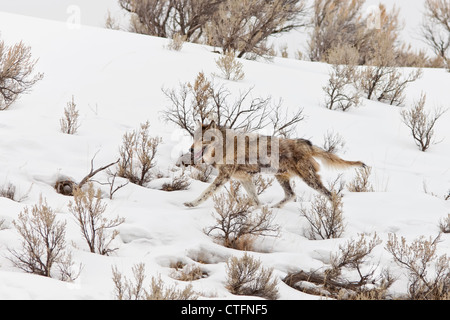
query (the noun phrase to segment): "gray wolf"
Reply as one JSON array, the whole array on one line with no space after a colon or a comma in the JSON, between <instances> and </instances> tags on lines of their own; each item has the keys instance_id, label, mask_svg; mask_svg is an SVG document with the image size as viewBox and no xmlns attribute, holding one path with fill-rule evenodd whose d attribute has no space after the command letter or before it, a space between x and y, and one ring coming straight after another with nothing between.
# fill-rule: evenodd
<instances>
[{"instance_id":1,"label":"gray wolf","mask_svg":"<svg viewBox=\"0 0 450 320\"><path fill-rule=\"evenodd\" d=\"M320 165L314 158L320 159L324 165L340 169L351 167L366 167L362 161L347 161L314 145L310 141L303 139L288 139L252 134L245 134L216 125L214 121L208 125L202 125L197 128L194 135L194 141L189 153L181 156L178 165L189 165L203 163L210 165L217 169L218 175L208 188L196 199L183 204L188 207L196 207L205 201L215 193L231 179L236 179L240 182L255 205L259 207L260 203L252 179L254 175L264 172L273 174L283 189L286 196L273 207L280 208L294 199L295 194L290 185L290 180L294 177L299 177L309 186L332 200L332 194L323 184L318 173Z\"/></svg>"}]
</instances>

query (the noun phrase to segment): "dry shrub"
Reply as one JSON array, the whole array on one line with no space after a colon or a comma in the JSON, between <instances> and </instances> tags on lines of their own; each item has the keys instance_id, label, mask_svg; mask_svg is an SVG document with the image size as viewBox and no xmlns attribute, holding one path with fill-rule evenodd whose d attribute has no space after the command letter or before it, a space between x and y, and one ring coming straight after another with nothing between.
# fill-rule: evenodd
<instances>
[{"instance_id":1,"label":"dry shrub","mask_svg":"<svg viewBox=\"0 0 450 320\"><path fill-rule=\"evenodd\" d=\"M170 50L177 51L181 51L182 48L187 37L185 36L187 35L183 35L176 33L176 35L175 33L167 46L167 48Z\"/></svg>"},{"instance_id":2,"label":"dry shrub","mask_svg":"<svg viewBox=\"0 0 450 320\"><path fill-rule=\"evenodd\" d=\"M79 112L76 108L76 104L75 103L74 98L72 95L72 100L68 102L66 107L64 110L64 114L63 118L60 119L60 126L61 132L68 134L75 134L80 126L78 120L79 116Z\"/></svg>"},{"instance_id":3,"label":"dry shrub","mask_svg":"<svg viewBox=\"0 0 450 320\"><path fill-rule=\"evenodd\" d=\"M33 60L31 54L31 48L27 46L22 42L16 44L11 47L7 46L4 41L0 40L0 110L5 110L23 94L28 93L31 89L39 80L43 79L43 74L39 73L33 76L33 73L37 60Z\"/></svg>"},{"instance_id":4,"label":"dry shrub","mask_svg":"<svg viewBox=\"0 0 450 320\"><path fill-rule=\"evenodd\" d=\"M300 0L275 0L270 2L258 0L228 0L222 2L214 13L210 18L205 28L206 34L206 44L221 48L224 53L231 51L236 53L239 58L243 57L254 58L258 56L266 56L272 52L273 48L267 44L268 38L272 35L283 33L305 25L304 16L306 9L306 1Z\"/></svg>"},{"instance_id":5,"label":"dry shrub","mask_svg":"<svg viewBox=\"0 0 450 320\"><path fill-rule=\"evenodd\" d=\"M119 233L116 229L114 229L111 233L107 230L115 228L121 224L126 220L118 217L110 220L103 216L107 206L101 202L101 192L99 188L96 192L91 182L85 192L80 188L75 189L73 194L74 198L69 204L69 210L75 218L80 228L82 236L86 241L91 252L103 255L107 255L116 250L109 247L111 243Z\"/></svg>"},{"instance_id":6,"label":"dry shrub","mask_svg":"<svg viewBox=\"0 0 450 320\"><path fill-rule=\"evenodd\" d=\"M392 11L388 12L384 5L380 4L377 9L377 12L366 16L363 11L365 0L346 1L334 0L315 0L313 7L314 11L312 21L313 27L313 31L310 36L309 45L309 56L312 61L324 61L328 62L328 56L332 49L342 46L356 48L359 54L358 64L363 65L368 63L374 56L375 51L379 45L379 41L383 40L388 46L386 49L390 52L396 52L400 29L398 18L399 11L394 7ZM371 26L371 23L374 18L378 20L375 26ZM377 17L373 16L376 13Z\"/></svg>"},{"instance_id":7,"label":"dry shrub","mask_svg":"<svg viewBox=\"0 0 450 320\"><path fill-rule=\"evenodd\" d=\"M15 227L22 239L22 251L10 250L12 256L10 259L15 266L26 272L48 277L52 277L54 273L54 268L58 267L61 280L68 281L74 280L77 277L71 269L73 265L71 254L67 252L66 247L65 235L66 231L66 223L57 221L56 214L52 208L48 206L45 200L41 198L38 204L31 207L31 209L27 207L18 215L18 219L13 221Z\"/></svg>"},{"instance_id":8,"label":"dry shrub","mask_svg":"<svg viewBox=\"0 0 450 320\"><path fill-rule=\"evenodd\" d=\"M403 44L400 40L400 32L403 26L399 21L399 10L395 7L389 12L382 3L369 15L364 12L365 0L346 1L334 0L314 0L312 23L313 29L308 43L309 47L309 56L312 61L324 61L329 62L329 53L335 48L342 46L349 46L358 50L358 65L372 65L374 59L379 55L392 57L392 66L403 67L421 67L430 66L430 62L424 51L413 52L410 45Z\"/></svg>"},{"instance_id":9,"label":"dry shrub","mask_svg":"<svg viewBox=\"0 0 450 320\"><path fill-rule=\"evenodd\" d=\"M187 176L184 171L181 175L176 176L172 178L171 182L167 182L162 185L161 190L169 192L184 190L188 189L191 183L188 176Z\"/></svg>"},{"instance_id":10,"label":"dry shrub","mask_svg":"<svg viewBox=\"0 0 450 320\"><path fill-rule=\"evenodd\" d=\"M359 87L366 95L368 99L374 99L378 101L392 105L398 106L402 105L405 99L404 92L408 84L417 80L421 77L423 73L422 70L418 69L409 73L406 77L403 77L401 71L395 67L387 65L380 64L378 65L364 67L358 75L360 81L359 83Z\"/></svg>"},{"instance_id":11,"label":"dry shrub","mask_svg":"<svg viewBox=\"0 0 450 320\"><path fill-rule=\"evenodd\" d=\"M29 193L31 190L32 185L27 192L19 194L15 185L10 182L8 182L1 186L0 187L0 197L8 198L9 199L16 202L21 202L28 198Z\"/></svg>"},{"instance_id":12,"label":"dry shrub","mask_svg":"<svg viewBox=\"0 0 450 320\"><path fill-rule=\"evenodd\" d=\"M152 178L150 170L156 165L154 160L156 155L157 149L162 140L160 137L151 137L149 131L150 125L148 121L141 125L139 130L133 130L132 132L126 133L123 137L123 143L119 150L120 156L120 160L118 164L118 169L117 173L119 177L127 178L132 183L142 186L149 182Z\"/></svg>"},{"instance_id":13,"label":"dry shrub","mask_svg":"<svg viewBox=\"0 0 450 320\"><path fill-rule=\"evenodd\" d=\"M177 289L176 285L169 287L165 287L165 286L161 278L152 277L152 279L149 290L145 293L145 300L195 300L198 298L198 294L192 289L192 285L188 285L183 289Z\"/></svg>"},{"instance_id":14,"label":"dry shrub","mask_svg":"<svg viewBox=\"0 0 450 320\"><path fill-rule=\"evenodd\" d=\"M331 255L330 266L322 273L301 271L288 275L283 281L289 285L299 290L312 294L329 297L341 300L357 300L366 299L377 300L386 299L388 288L393 284L394 280L387 270L383 270L379 276L375 276L377 266L367 266L371 254L374 248L382 242L376 234L368 235L360 234L357 240L351 239L344 244L339 246L339 252Z\"/></svg>"},{"instance_id":15,"label":"dry shrub","mask_svg":"<svg viewBox=\"0 0 450 320\"><path fill-rule=\"evenodd\" d=\"M326 61L326 57L329 50L338 47L339 44L348 44L351 46L359 47L360 43L363 43L367 36L364 32L366 25L361 19L361 9L365 0L350 1L328 0L315 0L313 7L313 15L312 20L313 30L308 41L309 51L309 58L313 61Z\"/></svg>"},{"instance_id":16,"label":"dry shrub","mask_svg":"<svg viewBox=\"0 0 450 320\"><path fill-rule=\"evenodd\" d=\"M401 118L404 123L411 131L412 136L416 144L420 149L421 151L425 152L431 145L436 143L435 138L435 133L434 129L437 121L448 111L441 108L433 110L433 113L425 111L426 95L422 94L420 100L414 103L414 108L407 110L403 110L401 113Z\"/></svg>"},{"instance_id":17,"label":"dry shrub","mask_svg":"<svg viewBox=\"0 0 450 320\"><path fill-rule=\"evenodd\" d=\"M335 154L342 150L345 146L345 142L343 138L339 133L335 133L334 131L327 131L326 135L324 135L324 141L322 147L326 152L329 152Z\"/></svg>"},{"instance_id":18,"label":"dry shrub","mask_svg":"<svg viewBox=\"0 0 450 320\"><path fill-rule=\"evenodd\" d=\"M115 288L114 293L115 299L120 300L196 300L198 296L192 289L191 285L187 286L183 289L178 290L175 286L167 288L164 285L161 279L152 277L150 286L146 290L144 282L146 278L145 273L145 265L142 263L133 266L132 270L134 281L130 280L121 274L115 266L112 267L113 279Z\"/></svg>"},{"instance_id":19,"label":"dry shrub","mask_svg":"<svg viewBox=\"0 0 450 320\"><path fill-rule=\"evenodd\" d=\"M360 234L358 240L351 239L343 246L339 246L339 252L331 256L331 267L325 271L328 277L332 279L335 279L341 276L344 268L348 268L356 270L359 277L359 279L354 282L361 286L373 282L372 280L375 270L371 269L366 274L362 269L363 264L367 262L367 259L374 248L379 245L381 241L375 232L371 239L367 239L366 234Z\"/></svg>"},{"instance_id":20,"label":"dry shrub","mask_svg":"<svg viewBox=\"0 0 450 320\"><path fill-rule=\"evenodd\" d=\"M450 258L445 254L438 257L436 254L437 247L440 237L440 235L434 239L430 237L428 240L423 237L418 238L410 244L407 243L405 238L398 239L397 234L389 234L389 239L386 245L386 250L391 253L396 263L407 271L408 281L408 292L407 299L416 300L441 300L448 299L450 295ZM434 264L434 272L430 272L430 267Z\"/></svg>"},{"instance_id":21,"label":"dry shrub","mask_svg":"<svg viewBox=\"0 0 450 320\"><path fill-rule=\"evenodd\" d=\"M266 269L261 266L261 261L256 259L245 253L242 258L232 257L227 261L227 281L226 288L233 294L237 295L258 296L267 299L274 300L278 298L277 279L272 279L273 269Z\"/></svg>"},{"instance_id":22,"label":"dry shrub","mask_svg":"<svg viewBox=\"0 0 450 320\"><path fill-rule=\"evenodd\" d=\"M297 50L295 53L295 59L303 61L304 59L304 54L301 50Z\"/></svg>"},{"instance_id":23,"label":"dry shrub","mask_svg":"<svg viewBox=\"0 0 450 320\"><path fill-rule=\"evenodd\" d=\"M272 125L276 134L280 134L284 132L288 132L303 120L301 108L292 116L283 116L283 111L279 103L274 109L270 107L271 98L258 98L250 99L252 88L240 93L234 101L230 101L232 94L223 86L218 87L201 72L197 76L194 83L185 83L181 84L179 89L162 90L172 105L162 114L163 120L173 123L189 133L193 138L198 120L201 124L209 124L213 119L218 126L222 126L232 129L250 132L266 128Z\"/></svg>"},{"instance_id":24,"label":"dry shrub","mask_svg":"<svg viewBox=\"0 0 450 320\"><path fill-rule=\"evenodd\" d=\"M340 110L345 111L352 107L358 107L360 104L360 94L358 89L354 86L357 73L358 51L354 47L346 46L339 46L330 50L328 54L328 60L332 65L330 75L327 86L322 87L326 94L326 107L331 110Z\"/></svg>"},{"instance_id":25,"label":"dry shrub","mask_svg":"<svg viewBox=\"0 0 450 320\"><path fill-rule=\"evenodd\" d=\"M129 181L127 181L121 184L117 185L116 184L117 172L113 173L112 172L108 172L109 175L106 183L101 183L99 184L105 185L109 185L109 199L111 200L113 199L113 195L119 190L129 184Z\"/></svg>"},{"instance_id":26,"label":"dry shrub","mask_svg":"<svg viewBox=\"0 0 450 320\"><path fill-rule=\"evenodd\" d=\"M213 167L203 163L199 163L194 166L192 166L191 174L191 178L202 182L209 182L210 179L214 168Z\"/></svg>"},{"instance_id":27,"label":"dry shrub","mask_svg":"<svg viewBox=\"0 0 450 320\"><path fill-rule=\"evenodd\" d=\"M105 28L113 30L121 30L120 23L116 17L114 17L111 13L108 9L105 21Z\"/></svg>"},{"instance_id":28,"label":"dry shrub","mask_svg":"<svg viewBox=\"0 0 450 320\"><path fill-rule=\"evenodd\" d=\"M325 239L338 238L343 234L345 227L343 213L342 197L333 190L332 202L330 202L328 198L322 195L315 195L310 208L308 209L303 206L300 209L300 214L305 217L309 225L309 229L305 236L310 240Z\"/></svg>"},{"instance_id":29,"label":"dry shrub","mask_svg":"<svg viewBox=\"0 0 450 320\"><path fill-rule=\"evenodd\" d=\"M216 225L205 229L205 234L210 235L214 232L213 237L225 246L231 248L242 250L252 250L254 240L259 236L278 236L279 226L273 224L273 212L266 206L255 211L252 200L247 196L240 194L239 185L232 183L226 193L213 197L215 210L217 214L216 218Z\"/></svg>"},{"instance_id":30,"label":"dry shrub","mask_svg":"<svg viewBox=\"0 0 450 320\"><path fill-rule=\"evenodd\" d=\"M422 25L422 36L425 41L440 59L441 64L440 67L446 66L450 71L450 63L449 65L450 57L449 51L450 45L450 2L447 0L425 0L425 8L424 19Z\"/></svg>"},{"instance_id":31,"label":"dry shrub","mask_svg":"<svg viewBox=\"0 0 450 320\"><path fill-rule=\"evenodd\" d=\"M260 195L271 186L274 180L274 178L266 178L261 175L257 175L253 177L253 183L254 183L257 195Z\"/></svg>"},{"instance_id":32,"label":"dry shrub","mask_svg":"<svg viewBox=\"0 0 450 320\"><path fill-rule=\"evenodd\" d=\"M193 264L185 264L179 261L175 265L171 265L171 268L176 269L171 273L171 277L177 280L182 281L193 281L201 279L206 277L207 273L202 270L199 265Z\"/></svg>"},{"instance_id":33,"label":"dry shrub","mask_svg":"<svg viewBox=\"0 0 450 320\"><path fill-rule=\"evenodd\" d=\"M217 10L218 5L225 0L214 1L206 0L197 0L193 1L179 0L119 0L119 5L125 10L132 13L130 24L130 31L155 36L167 38L172 38L174 34L178 34L186 36L187 41L194 42L198 42L204 30L204 26L215 10Z\"/></svg>"},{"instance_id":34,"label":"dry shrub","mask_svg":"<svg viewBox=\"0 0 450 320\"><path fill-rule=\"evenodd\" d=\"M228 80L237 81L243 80L245 76L243 69L243 64L236 59L234 52L228 51L215 61L217 66L221 72L222 77Z\"/></svg>"},{"instance_id":35,"label":"dry shrub","mask_svg":"<svg viewBox=\"0 0 450 320\"><path fill-rule=\"evenodd\" d=\"M288 58L289 56L288 45L286 44L282 44L279 49L280 50L280 54L282 58Z\"/></svg>"},{"instance_id":36,"label":"dry shrub","mask_svg":"<svg viewBox=\"0 0 450 320\"><path fill-rule=\"evenodd\" d=\"M231 50L237 52L240 58L247 54L254 55L261 55L266 54L266 41L269 36L289 31L304 24L302 19L306 9L305 0L277 0L269 2L258 0L219 0L215 1L201 0L119 0L119 5L125 10L132 14L130 22L130 31L161 37L171 38L176 34L182 35L190 42L201 42L221 48L225 52Z\"/></svg>"},{"instance_id":37,"label":"dry shrub","mask_svg":"<svg viewBox=\"0 0 450 320\"><path fill-rule=\"evenodd\" d=\"M142 300L145 292L143 285L145 278L145 265L142 263L132 266L134 282L129 280L118 271L117 267L113 266L112 271L113 276L112 278L115 286L115 290L114 295L116 300Z\"/></svg>"},{"instance_id":38,"label":"dry shrub","mask_svg":"<svg viewBox=\"0 0 450 320\"><path fill-rule=\"evenodd\" d=\"M396 58L398 56L396 51L392 49L391 39L380 34L375 37L377 38L376 45L373 49L371 54L367 56L366 67L361 68L357 76L358 88L366 95L367 99L371 99L397 106L401 105L404 101L404 91L409 83L413 82L421 78L423 73L421 69L417 69L407 73L398 69Z\"/></svg>"},{"instance_id":39,"label":"dry shrub","mask_svg":"<svg viewBox=\"0 0 450 320\"><path fill-rule=\"evenodd\" d=\"M8 183L5 185L1 186L0 191L0 197L8 198L9 199L15 201L16 195L16 187L12 183Z\"/></svg>"},{"instance_id":40,"label":"dry shrub","mask_svg":"<svg viewBox=\"0 0 450 320\"><path fill-rule=\"evenodd\" d=\"M430 68L434 68L442 66L442 62L436 63L435 59L429 57L424 49L419 49L418 51L414 51L411 45L402 44L396 52L396 65L403 67Z\"/></svg>"},{"instance_id":41,"label":"dry shrub","mask_svg":"<svg viewBox=\"0 0 450 320\"><path fill-rule=\"evenodd\" d=\"M287 110L282 107L282 99L280 99L278 103L272 107L272 111L269 117L274 136L278 136L286 139L291 138L296 135L296 127L298 123L305 119L302 108L298 108L296 112L292 114L288 114Z\"/></svg>"},{"instance_id":42,"label":"dry shrub","mask_svg":"<svg viewBox=\"0 0 450 320\"><path fill-rule=\"evenodd\" d=\"M347 187L350 192L374 192L374 189L369 180L372 171L372 167L364 167L366 168L361 168L356 170L356 176L347 186Z\"/></svg>"},{"instance_id":43,"label":"dry shrub","mask_svg":"<svg viewBox=\"0 0 450 320\"><path fill-rule=\"evenodd\" d=\"M439 228L442 233L450 233L450 214L447 214L449 215L445 218L442 218L439 223Z\"/></svg>"}]
</instances>

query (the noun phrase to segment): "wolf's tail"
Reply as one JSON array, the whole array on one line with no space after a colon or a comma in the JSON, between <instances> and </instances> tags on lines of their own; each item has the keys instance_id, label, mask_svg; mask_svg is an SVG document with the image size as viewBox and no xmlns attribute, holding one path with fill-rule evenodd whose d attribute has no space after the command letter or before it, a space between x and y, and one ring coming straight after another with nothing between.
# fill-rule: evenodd
<instances>
[{"instance_id":1,"label":"wolf's tail","mask_svg":"<svg viewBox=\"0 0 450 320\"><path fill-rule=\"evenodd\" d=\"M359 161L349 161L341 159L341 158L334 154L330 152L328 152L318 147L313 145L312 148L312 156L318 158L323 161L323 162L326 166L338 169L342 169L350 167L361 167L365 168L366 166L363 162Z\"/></svg>"}]
</instances>

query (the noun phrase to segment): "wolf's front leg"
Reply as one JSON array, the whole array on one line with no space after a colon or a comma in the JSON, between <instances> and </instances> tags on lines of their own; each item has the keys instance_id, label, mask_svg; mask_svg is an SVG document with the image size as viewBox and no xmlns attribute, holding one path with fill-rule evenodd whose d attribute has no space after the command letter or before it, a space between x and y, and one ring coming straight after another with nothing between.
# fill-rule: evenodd
<instances>
[{"instance_id":1,"label":"wolf's front leg","mask_svg":"<svg viewBox=\"0 0 450 320\"><path fill-rule=\"evenodd\" d=\"M191 202L188 202L184 203L185 206L190 207L195 207L199 205L205 201L210 197L216 193L222 186L230 180L231 176L231 174L227 174L219 173L219 174L212 184L195 200Z\"/></svg>"}]
</instances>

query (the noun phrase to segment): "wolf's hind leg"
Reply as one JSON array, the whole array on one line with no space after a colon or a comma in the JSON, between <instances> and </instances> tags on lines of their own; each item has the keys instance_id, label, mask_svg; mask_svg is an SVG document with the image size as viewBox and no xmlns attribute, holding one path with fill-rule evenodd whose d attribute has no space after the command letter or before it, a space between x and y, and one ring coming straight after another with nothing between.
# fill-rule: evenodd
<instances>
[{"instance_id":1,"label":"wolf's hind leg","mask_svg":"<svg viewBox=\"0 0 450 320\"><path fill-rule=\"evenodd\" d=\"M323 184L319 175L316 170L317 170L313 163L308 163L301 165L297 166L297 171L299 175L306 184L312 188L326 196L331 202L332 198L332 194Z\"/></svg>"},{"instance_id":2,"label":"wolf's hind leg","mask_svg":"<svg viewBox=\"0 0 450 320\"><path fill-rule=\"evenodd\" d=\"M277 208L281 208L287 203L293 200L295 196L295 194L290 184L290 178L289 176L281 175L276 175L275 177L279 183L282 187L285 193L285 198L275 205L272 207Z\"/></svg>"}]
</instances>

